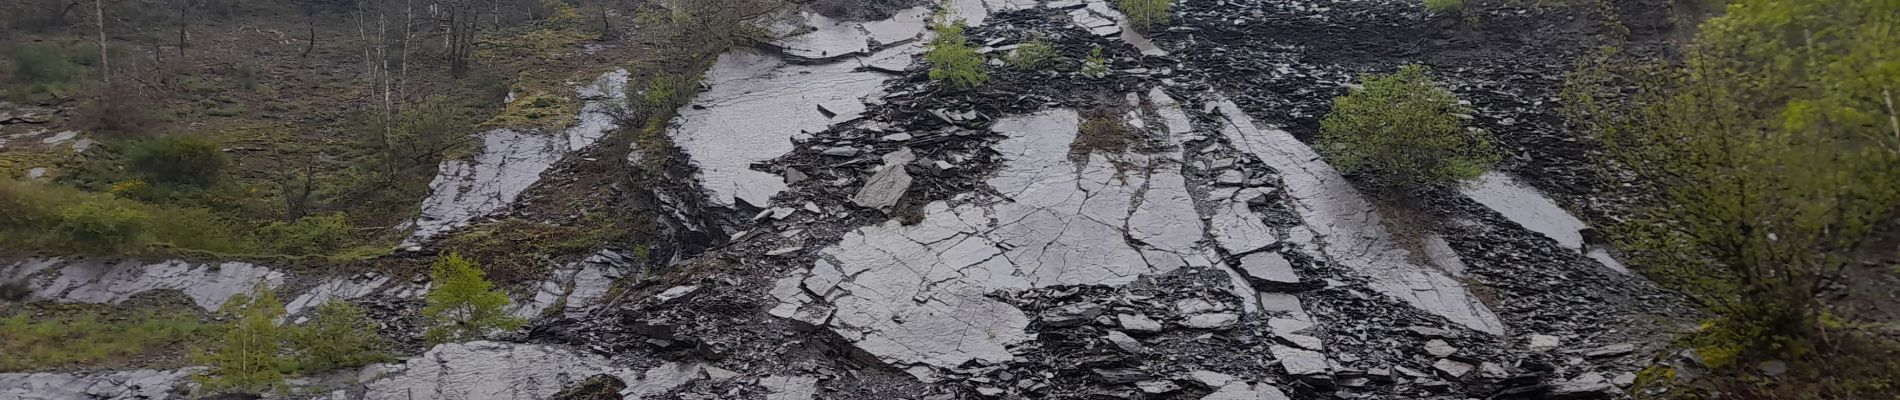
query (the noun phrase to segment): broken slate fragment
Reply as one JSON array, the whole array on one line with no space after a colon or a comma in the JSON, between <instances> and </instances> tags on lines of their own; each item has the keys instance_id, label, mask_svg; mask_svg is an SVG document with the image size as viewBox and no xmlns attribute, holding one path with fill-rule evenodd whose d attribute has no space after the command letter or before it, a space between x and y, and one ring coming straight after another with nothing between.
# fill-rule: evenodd
<instances>
[{"instance_id":1,"label":"broken slate fragment","mask_svg":"<svg viewBox=\"0 0 1900 400\"><path fill-rule=\"evenodd\" d=\"M1140 353L1146 349L1139 341L1120 331L1111 331L1106 335L1106 339L1122 350L1132 353Z\"/></svg>"},{"instance_id":2,"label":"broken slate fragment","mask_svg":"<svg viewBox=\"0 0 1900 400\"><path fill-rule=\"evenodd\" d=\"M1240 261L1240 271L1256 284L1266 288L1292 288L1299 286L1300 280L1293 270L1292 266L1280 253L1269 251L1255 253L1242 257Z\"/></svg>"},{"instance_id":3,"label":"broken slate fragment","mask_svg":"<svg viewBox=\"0 0 1900 400\"><path fill-rule=\"evenodd\" d=\"M1105 310L1101 305L1090 303L1076 303L1043 311L1041 315L1042 322L1053 327L1061 327L1081 325L1090 322Z\"/></svg>"},{"instance_id":4,"label":"broken slate fragment","mask_svg":"<svg viewBox=\"0 0 1900 400\"><path fill-rule=\"evenodd\" d=\"M1138 369L1128 368L1117 368L1115 369L1094 369L1095 373L1102 377L1105 382L1112 384L1122 384L1136 382L1146 380L1153 378L1152 374Z\"/></svg>"},{"instance_id":5,"label":"broken slate fragment","mask_svg":"<svg viewBox=\"0 0 1900 400\"><path fill-rule=\"evenodd\" d=\"M1235 381L1222 386L1215 392L1201 398L1201 400L1288 400L1287 396L1277 388L1267 383L1263 383L1250 385L1244 382Z\"/></svg>"},{"instance_id":6,"label":"broken slate fragment","mask_svg":"<svg viewBox=\"0 0 1900 400\"><path fill-rule=\"evenodd\" d=\"M784 178L784 182L788 185L803 181L809 178L806 174L794 168L787 168L783 176Z\"/></svg>"},{"instance_id":7,"label":"broken slate fragment","mask_svg":"<svg viewBox=\"0 0 1900 400\"><path fill-rule=\"evenodd\" d=\"M1160 394L1173 392L1181 388L1170 380L1148 380L1135 383L1137 387L1145 393L1154 394Z\"/></svg>"},{"instance_id":8,"label":"broken slate fragment","mask_svg":"<svg viewBox=\"0 0 1900 400\"><path fill-rule=\"evenodd\" d=\"M1635 346L1631 344L1623 343L1625 344L1615 344L1581 351L1583 355L1590 358L1611 357L1625 355L1634 352Z\"/></svg>"},{"instance_id":9,"label":"broken slate fragment","mask_svg":"<svg viewBox=\"0 0 1900 400\"><path fill-rule=\"evenodd\" d=\"M1449 359L1441 359L1434 363L1433 367L1447 376L1451 378L1459 378L1470 372L1474 367L1473 365L1466 363Z\"/></svg>"},{"instance_id":10,"label":"broken slate fragment","mask_svg":"<svg viewBox=\"0 0 1900 400\"><path fill-rule=\"evenodd\" d=\"M1122 314L1117 316L1118 321L1123 329L1133 332L1144 333L1155 333L1162 331L1162 325L1158 322L1143 315L1137 314Z\"/></svg>"},{"instance_id":11,"label":"broken slate fragment","mask_svg":"<svg viewBox=\"0 0 1900 400\"><path fill-rule=\"evenodd\" d=\"M910 162L906 160L899 163L888 163L879 169L852 198L853 202L860 206L883 210L888 210L899 202L912 183L912 179L903 164ZM885 155L886 160L893 159L892 155ZM907 155L909 150L905 149L902 153Z\"/></svg>"},{"instance_id":12,"label":"broken slate fragment","mask_svg":"<svg viewBox=\"0 0 1900 400\"><path fill-rule=\"evenodd\" d=\"M1206 329L1222 328L1234 324L1238 319L1238 315L1231 313L1211 313L1207 314L1199 314L1188 317L1182 324L1193 328Z\"/></svg>"},{"instance_id":13,"label":"broken slate fragment","mask_svg":"<svg viewBox=\"0 0 1900 400\"><path fill-rule=\"evenodd\" d=\"M1272 354L1281 364L1286 373L1298 376L1326 374L1331 368L1324 355L1318 352L1281 345L1273 345L1269 349Z\"/></svg>"},{"instance_id":14,"label":"broken slate fragment","mask_svg":"<svg viewBox=\"0 0 1900 400\"><path fill-rule=\"evenodd\" d=\"M654 299L658 302L663 303L686 297L696 292L699 286L677 286L666 290L654 296Z\"/></svg>"},{"instance_id":15,"label":"broken slate fragment","mask_svg":"<svg viewBox=\"0 0 1900 400\"><path fill-rule=\"evenodd\" d=\"M1528 346L1531 350L1544 351L1554 349L1560 345L1560 340L1557 336L1536 334L1528 336Z\"/></svg>"},{"instance_id":16,"label":"broken slate fragment","mask_svg":"<svg viewBox=\"0 0 1900 400\"><path fill-rule=\"evenodd\" d=\"M1553 385L1550 393L1552 398L1607 398L1609 394L1615 390L1610 382L1600 373L1590 372L1569 380L1560 381Z\"/></svg>"},{"instance_id":17,"label":"broken slate fragment","mask_svg":"<svg viewBox=\"0 0 1900 400\"><path fill-rule=\"evenodd\" d=\"M1458 349L1450 345L1443 340L1435 339L1425 343L1424 348L1427 353L1435 357L1446 357L1456 353Z\"/></svg>"}]
</instances>

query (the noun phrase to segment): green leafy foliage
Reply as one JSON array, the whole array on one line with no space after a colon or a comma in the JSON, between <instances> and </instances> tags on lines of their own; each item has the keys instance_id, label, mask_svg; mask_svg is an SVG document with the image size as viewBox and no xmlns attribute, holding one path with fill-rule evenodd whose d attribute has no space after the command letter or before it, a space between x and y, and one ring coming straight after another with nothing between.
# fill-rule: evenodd
<instances>
[{"instance_id":1,"label":"green leafy foliage","mask_svg":"<svg viewBox=\"0 0 1900 400\"><path fill-rule=\"evenodd\" d=\"M148 177L155 182L206 186L216 182L229 162L216 142L202 138L175 135L134 142L126 149L129 168Z\"/></svg>"},{"instance_id":2,"label":"green leafy foliage","mask_svg":"<svg viewBox=\"0 0 1900 400\"><path fill-rule=\"evenodd\" d=\"M1171 19L1171 10L1174 0L1118 0L1114 3L1126 17L1128 22L1138 30L1148 30L1154 26L1168 24Z\"/></svg>"},{"instance_id":3,"label":"green leafy foliage","mask_svg":"<svg viewBox=\"0 0 1900 400\"><path fill-rule=\"evenodd\" d=\"M1107 60L1103 54L1102 50L1099 46L1092 49L1090 54L1084 61L1081 72L1085 76L1098 79L1106 76L1108 72L1108 67Z\"/></svg>"},{"instance_id":4,"label":"green leafy foliage","mask_svg":"<svg viewBox=\"0 0 1900 400\"><path fill-rule=\"evenodd\" d=\"M1454 14L1462 12L1466 6L1466 0L1424 0L1424 4L1427 9L1433 12L1438 13Z\"/></svg>"},{"instance_id":5,"label":"green leafy foliage","mask_svg":"<svg viewBox=\"0 0 1900 400\"><path fill-rule=\"evenodd\" d=\"M346 247L354 239L353 229L347 222L344 215L339 212L325 215L308 216L289 223L279 221L270 223L258 231L258 248L277 254L294 255L324 254Z\"/></svg>"},{"instance_id":6,"label":"green leafy foliage","mask_svg":"<svg viewBox=\"0 0 1900 400\"><path fill-rule=\"evenodd\" d=\"M1455 95L1434 83L1424 66L1407 65L1394 74L1366 76L1363 80L1363 88L1335 99L1332 111L1322 120L1321 149L1331 163L1343 171L1363 177L1372 184L1385 188L1400 189L1453 183L1479 176L1500 158L1483 131L1463 128L1459 115L1470 113L1469 109L1459 104Z\"/></svg>"},{"instance_id":7,"label":"green leafy foliage","mask_svg":"<svg viewBox=\"0 0 1900 400\"><path fill-rule=\"evenodd\" d=\"M280 356L283 334L276 320L284 314L284 307L272 289L260 284L251 295L236 294L224 305L224 312L235 318L215 350L200 357L211 368L195 379L206 393L259 393L283 387L285 375L280 369L285 360Z\"/></svg>"},{"instance_id":8,"label":"green leafy foliage","mask_svg":"<svg viewBox=\"0 0 1900 400\"><path fill-rule=\"evenodd\" d=\"M1623 226L1618 241L1638 256L1656 278L1687 289L1712 309L1724 313L1730 331L1749 332L1747 350L1790 349L1803 338L1817 333L1819 306L1816 294L1878 241L1874 233L1900 206L1900 138L1900 118L1894 109L1895 92L1900 92L1900 36L1893 33L1900 20L1900 4L1881 0L1837 0L1794 2L1749 0L1732 3L1727 14L1704 22L1682 70L1648 67L1619 68L1610 51L1574 76L1565 96L1572 115L1598 134L1614 167L1627 170L1658 194L1641 219ZM1639 94L1627 98L1607 84L1627 79L1638 81Z\"/></svg>"},{"instance_id":9,"label":"green leafy foliage","mask_svg":"<svg viewBox=\"0 0 1900 400\"><path fill-rule=\"evenodd\" d=\"M128 248L138 244L147 224L152 219L149 215L128 205L126 201L111 198L95 197L73 206L63 207L57 212L57 222L54 226L55 231L68 242L81 249L103 251L113 251Z\"/></svg>"},{"instance_id":10,"label":"green leafy foliage","mask_svg":"<svg viewBox=\"0 0 1900 400\"><path fill-rule=\"evenodd\" d=\"M319 306L304 326L291 332L289 339L290 348L301 371L322 371L366 365L371 363L388 361L394 359L380 350L387 346L386 339L378 333L376 323L369 318L362 308L348 302L332 300Z\"/></svg>"},{"instance_id":11,"label":"green leafy foliage","mask_svg":"<svg viewBox=\"0 0 1900 400\"><path fill-rule=\"evenodd\" d=\"M1025 70L1036 70L1044 68L1058 61L1059 57L1052 43L1039 37L1022 44L1010 52L1005 61L1014 68Z\"/></svg>"},{"instance_id":12,"label":"green leafy foliage","mask_svg":"<svg viewBox=\"0 0 1900 400\"><path fill-rule=\"evenodd\" d=\"M0 373L65 367L97 365L119 359L159 353L171 349L194 347L204 343L204 338L216 335L217 325L202 322L194 315L171 313L142 313L129 316L103 319L90 313L82 313L75 316L38 319L24 312L0 319L0 355Z\"/></svg>"},{"instance_id":13,"label":"green leafy foliage","mask_svg":"<svg viewBox=\"0 0 1900 400\"><path fill-rule=\"evenodd\" d=\"M431 344L480 339L492 331L517 329L526 322L521 319L508 315L504 309L511 303L505 293L496 289L475 264L454 253L450 253L434 262L432 276L434 287L427 296L427 305L421 313L431 322L424 335Z\"/></svg>"},{"instance_id":14,"label":"green leafy foliage","mask_svg":"<svg viewBox=\"0 0 1900 400\"><path fill-rule=\"evenodd\" d=\"M935 36L929 43L925 58L931 66L929 76L932 80L947 82L956 88L969 89L983 86L988 80L987 72L982 69L983 56L970 46L964 33L965 25L961 20L945 21L943 16L931 25Z\"/></svg>"}]
</instances>

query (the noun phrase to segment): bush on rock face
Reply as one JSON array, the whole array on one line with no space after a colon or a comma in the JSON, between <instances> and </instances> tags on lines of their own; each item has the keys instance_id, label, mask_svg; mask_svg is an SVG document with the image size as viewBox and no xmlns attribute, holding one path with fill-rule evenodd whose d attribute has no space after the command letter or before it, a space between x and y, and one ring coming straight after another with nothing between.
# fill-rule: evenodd
<instances>
[{"instance_id":1,"label":"bush on rock face","mask_svg":"<svg viewBox=\"0 0 1900 400\"><path fill-rule=\"evenodd\" d=\"M937 36L929 42L925 58L931 66L929 76L932 80L946 82L957 88L966 89L979 87L987 83L988 75L982 68L983 58L975 49L969 45L963 32L965 27L962 21L940 21L933 24L932 29Z\"/></svg>"},{"instance_id":2,"label":"bush on rock face","mask_svg":"<svg viewBox=\"0 0 1900 400\"><path fill-rule=\"evenodd\" d=\"M1487 132L1464 128L1461 116L1472 111L1459 104L1454 94L1434 83L1424 66L1410 65L1393 74L1368 76L1363 81L1363 88L1335 99L1332 112L1322 120L1321 150L1334 166L1345 172L1362 177L1374 185L1386 189L1404 189L1456 183L1479 176L1499 159Z\"/></svg>"},{"instance_id":3,"label":"bush on rock face","mask_svg":"<svg viewBox=\"0 0 1900 400\"><path fill-rule=\"evenodd\" d=\"M431 343L440 343L480 339L495 330L512 330L520 327L525 321L507 314L506 309L510 302L505 293L497 290L474 263L452 253L434 262L432 277L434 287L427 296L427 306L421 313L432 323L423 336Z\"/></svg>"}]
</instances>

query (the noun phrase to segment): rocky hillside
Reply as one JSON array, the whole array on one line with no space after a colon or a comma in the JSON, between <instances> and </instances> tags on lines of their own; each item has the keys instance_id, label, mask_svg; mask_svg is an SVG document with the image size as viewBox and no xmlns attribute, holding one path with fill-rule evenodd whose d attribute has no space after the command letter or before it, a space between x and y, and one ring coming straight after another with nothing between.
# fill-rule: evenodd
<instances>
[{"instance_id":1,"label":"rocky hillside","mask_svg":"<svg viewBox=\"0 0 1900 400\"><path fill-rule=\"evenodd\" d=\"M958 0L943 4L877 4L843 13L831 2L796 6L774 17L769 41L721 53L704 72L698 92L663 125L664 140L613 140L640 125L622 114L651 77L635 66L594 75L555 94L574 102L576 117L557 128L472 131L480 150L442 162L392 258L424 259L445 251L459 233L534 235L493 221L512 219L547 225L582 224L595 203L637 208L644 242L608 241L567 259L550 257L503 285L525 327L474 341L426 345L420 313L435 282L417 268L321 268L271 261L15 255L0 264L11 308L39 313L133 307L211 317L231 296L270 286L285 300L284 324L306 324L318 304L335 299L363 305L391 344L395 360L294 378L267 398L382 399L959 399L1004 398L1302 399L1628 399L1656 363L1690 366L1670 342L1705 317L1687 299L1632 272L1590 227L1616 218L1623 194L1605 191L1586 137L1564 120L1557 102L1565 75L1613 29L1626 30L1631 50L1661 52L1678 34L1660 1L1620 0L1614 27L1597 5L1489 3L1453 17L1409 0L1180 0L1168 24L1143 31L1106 0ZM1322 116L1366 74L1423 63L1473 111L1460 118L1493 134L1504 160L1463 189L1424 189L1396 201L1363 189L1314 150ZM0 374L0 399L168 399L198 396L194 361L122 360L104 367L77 365ZM988 72L986 86L960 90L932 77L925 56L933 13L959 20ZM1005 61L1025 45L1052 47L1048 65L1020 69Z\"/></svg>"}]
</instances>

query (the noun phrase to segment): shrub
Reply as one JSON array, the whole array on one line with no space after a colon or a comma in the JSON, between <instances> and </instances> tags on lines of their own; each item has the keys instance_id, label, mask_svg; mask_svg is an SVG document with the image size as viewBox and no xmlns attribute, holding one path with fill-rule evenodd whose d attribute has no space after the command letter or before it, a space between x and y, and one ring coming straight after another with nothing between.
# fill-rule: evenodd
<instances>
[{"instance_id":1,"label":"shrub","mask_svg":"<svg viewBox=\"0 0 1900 400\"><path fill-rule=\"evenodd\" d=\"M105 197L97 197L59 210L54 228L72 247L79 250L102 251L109 252L125 249L139 244L151 217L127 201Z\"/></svg>"},{"instance_id":2,"label":"shrub","mask_svg":"<svg viewBox=\"0 0 1900 400\"><path fill-rule=\"evenodd\" d=\"M1424 0L1424 5L1429 11L1437 13L1459 13L1463 11L1466 5L1464 0Z\"/></svg>"},{"instance_id":3,"label":"shrub","mask_svg":"<svg viewBox=\"0 0 1900 400\"><path fill-rule=\"evenodd\" d=\"M969 45L963 32L965 28L963 21L945 22L941 18L931 26L936 35L929 43L925 58L931 65L929 76L932 80L949 82L955 88L967 89L979 87L986 83L989 75L982 69L983 57Z\"/></svg>"},{"instance_id":4,"label":"shrub","mask_svg":"<svg viewBox=\"0 0 1900 400\"><path fill-rule=\"evenodd\" d=\"M1081 72L1085 76L1098 79L1106 76L1108 72L1107 59L1103 56L1101 47L1096 47L1092 49L1089 57L1085 59Z\"/></svg>"},{"instance_id":5,"label":"shrub","mask_svg":"<svg viewBox=\"0 0 1900 400\"><path fill-rule=\"evenodd\" d=\"M1169 23L1171 19L1171 8L1174 0L1118 0L1116 4L1121 12L1125 14L1129 23L1138 30L1147 30L1156 25L1163 25Z\"/></svg>"},{"instance_id":6,"label":"shrub","mask_svg":"<svg viewBox=\"0 0 1900 400\"><path fill-rule=\"evenodd\" d=\"M180 136L167 136L158 138L134 142L127 150L130 168L157 182L206 186L217 180L228 161L216 143L206 139Z\"/></svg>"},{"instance_id":7,"label":"shrub","mask_svg":"<svg viewBox=\"0 0 1900 400\"><path fill-rule=\"evenodd\" d=\"M144 135L157 122L147 110L154 110L154 104L138 93L114 93L114 91L92 91L91 100L85 100L85 104L80 104L80 109L74 119L89 131L117 136L131 136Z\"/></svg>"},{"instance_id":8,"label":"shrub","mask_svg":"<svg viewBox=\"0 0 1900 400\"><path fill-rule=\"evenodd\" d=\"M379 350L386 345L386 340L378 333L376 323L369 318L362 308L348 302L332 300L319 306L304 326L291 332L289 339L290 347L301 371L322 371L359 366L391 360L390 356Z\"/></svg>"},{"instance_id":9,"label":"shrub","mask_svg":"<svg viewBox=\"0 0 1900 400\"><path fill-rule=\"evenodd\" d=\"M215 351L204 355L202 360L211 368L205 374L195 377L206 393L258 393L283 387L285 375L278 369L283 360L279 355L282 348L282 336L276 321L284 312L283 305L271 289L261 284L250 295L236 294L226 303L224 311L237 319L228 329Z\"/></svg>"},{"instance_id":10,"label":"shrub","mask_svg":"<svg viewBox=\"0 0 1900 400\"><path fill-rule=\"evenodd\" d=\"M1055 62L1059 58L1052 43L1039 37L1022 44L1012 51L1006 59L1007 63L1015 68L1025 70L1034 70L1043 68Z\"/></svg>"},{"instance_id":11,"label":"shrub","mask_svg":"<svg viewBox=\"0 0 1900 400\"><path fill-rule=\"evenodd\" d=\"M345 219L345 215L341 213L304 217L289 223L274 221L260 229L258 237L258 248L279 254L294 255L309 255L335 251L347 245L353 237L352 227Z\"/></svg>"},{"instance_id":12,"label":"shrub","mask_svg":"<svg viewBox=\"0 0 1900 400\"><path fill-rule=\"evenodd\" d=\"M1900 85L1900 63L1893 62L1900 37L1891 33L1897 4L1885 0L1742 1L1730 5L1727 14L1704 22L1680 69L1615 70L1607 62L1613 51L1573 76L1564 98L1571 115L1596 133L1611 164L1631 174L1656 195L1633 221L1620 227L1616 241L1634 254L1656 280L1682 288L1722 315L1723 330L1750 334L1735 336L1741 357L1800 357L1794 351L1822 333L1823 292L1871 254L1891 254L1891 221L1900 204L1900 121L1893 104ZM1622 82L1634 77L1637 95L1625 96ZM1834 394L1819 398L1871 398L1885 395Z\"/></svg>"},{"instance_id":13,"label":"shrub","mask_svg":"<svg viewBox=\"0 0 1900 400\"><path fill-rule=\"evenodd\" d=\"M1436 85L1423 66L1407 65L1394 74L1368 76L1363 79L1363 88L1335 99L1332 111L1322 121L1321 149L1333 165L1346 172L1360 176L1376 186L1387 189L1403 189L1454 183L1479 176L1500 158L1484 131L1463 128L1460 115L1470 113L1469 109L1461 105L1451 92Z\"/></svg>"},{"instance_id":14,"label":"shrub","mask_svg":"<svg viewBox=\"0 0 1900 400\"><path fill-rule=\"evenodd\" d=\"M496 330L510 330L519 328L525 321L507 314L505 309L511 302L504 293L495 289L475 264L454 253L436 260L433 266L432 277L434 287L427 296L427 305L421 313L431 323L424 333L425 339L431 343L441 343L479 339Z\"/></svg>"}]
</instances>

